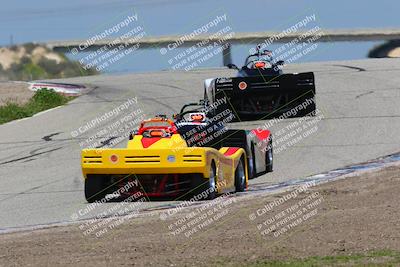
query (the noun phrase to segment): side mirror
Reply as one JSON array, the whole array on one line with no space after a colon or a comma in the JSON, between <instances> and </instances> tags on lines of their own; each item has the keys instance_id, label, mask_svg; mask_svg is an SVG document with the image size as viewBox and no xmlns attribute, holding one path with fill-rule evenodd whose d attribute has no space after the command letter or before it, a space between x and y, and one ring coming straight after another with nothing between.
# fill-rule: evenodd
<instances>
[{"instance_id":1,"label":"side mirror","mask_svg":"<svg viewBox=\"0 0 400 267\"><path fill-rule=\"evenodd\" d=\"M276 65L280 66L284 65L284 61L282 60L280 60L276 62Z\"/></svg>"},{"instance_id":2,"label":"side mirror","mask_svg":"<svg viewBox=\"0 0 400 267\"><path fill-rule=\"evenodd\" d=\"M239 68L234 64L230 63L226 65L229 69L234 69L239 70Z\"/></svg>"}]
</instances>

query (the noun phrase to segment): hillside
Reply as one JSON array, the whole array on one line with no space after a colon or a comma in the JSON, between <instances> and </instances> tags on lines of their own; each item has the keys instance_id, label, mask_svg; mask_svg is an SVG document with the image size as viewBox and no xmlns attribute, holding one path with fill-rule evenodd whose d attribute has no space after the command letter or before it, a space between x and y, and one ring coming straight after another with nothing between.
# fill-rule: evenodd
<instances>
[{"instance_id":1,"label":"hillside","mask_svg":"<svg viewBox=\"0 0 400 267\"><path fill-rule=\"evenodd\" d=\"M0 81L15 80L27 81L31 80L44 79L63 78L79 76L84 76L97 74L97 70L91 69L85 70L78 62L70 60L62 53L55 52L43 46L30 43L29 44L10 46L12 47L0 47Z\"/></svg>"}]
</instances>

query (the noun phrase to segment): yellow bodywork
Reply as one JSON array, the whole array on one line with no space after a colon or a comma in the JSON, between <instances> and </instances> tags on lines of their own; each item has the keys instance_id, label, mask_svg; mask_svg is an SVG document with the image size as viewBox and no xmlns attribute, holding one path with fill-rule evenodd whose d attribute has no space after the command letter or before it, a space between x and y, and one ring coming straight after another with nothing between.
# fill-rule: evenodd
<instances>
[{"instance_id":1,"label":"yellow bodywork","mask_svg":"<svg viewBox=\"0 0 400 267\"><path fill-rule=\"evenodd\" d=\"M235 171L241 157L246 160L245 150L239 147L232 155L224 156L228 149L226 146L218 150L206 147L188 147L185 140L178 134L173 134L171 137L158 139L158 141L145 148L142 143L143 136L139 135L135 135L133 139L128 142L127 148L115 149L83 149L81 161L83 174L86 179L88 174L169 174L192 173L201 173L205 179L209 178L211 163L214 162L216 166L216 176L219 193L235 190ZM245 164L246 184L248 179L247 168L247 161L244 160Z\"/></svg>"}]
</instances>

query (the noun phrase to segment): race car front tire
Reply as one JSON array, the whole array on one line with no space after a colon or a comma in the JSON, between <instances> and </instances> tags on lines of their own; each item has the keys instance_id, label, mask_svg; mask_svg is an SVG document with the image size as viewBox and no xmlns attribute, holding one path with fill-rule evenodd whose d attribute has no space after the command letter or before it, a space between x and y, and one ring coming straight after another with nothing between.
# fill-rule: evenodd
<instances>
[{"instance_id":1,"label":"race car front tire","mask_svg":"<svg viewBox=\"0 0 400 267\"><path fill-rule=\"evenodd\" d=\"M105 180L103 176L90 175L89 174L85 180L85 185L84 189L85 195L86 200L90 203L92 203L96 201L100 201L101 199L105 198L106 194L107 194L105 186L106 185Z\"/></svg>"}]
</instances>

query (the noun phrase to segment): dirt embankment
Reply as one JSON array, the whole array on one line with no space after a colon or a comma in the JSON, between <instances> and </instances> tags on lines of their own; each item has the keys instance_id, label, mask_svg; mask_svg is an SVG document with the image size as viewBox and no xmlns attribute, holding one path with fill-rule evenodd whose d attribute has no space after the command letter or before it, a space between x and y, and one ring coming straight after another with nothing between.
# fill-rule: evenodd
<instances>
[{"instance_id":1,"label":"dirt embankment","mask_svg":"<svg viewBox=\"0 0 400 267\"><path fill-rule=\"evenodd\" d=\"M26 83L3 82L0 82L0 106L3 106L9 102L17 104L24 104L28 102L30 98L34 95L34 92L28 89L29 85Z\"/></svg>"},{"instance_id":2,"label":"dirt embankment","mask_svg":"<svg viewBox=\"0 0 400 267\"><path fill-rule=\"evenodd\" d=\"M384 170L313 187L288 199L288 192L270 196L242 197L221 208L214 205L221 217L213 215L214 221L208 225L202 221L204 227L198 227L198 231L187 237L188 229L179 233L173 231L187 222L183 222L191 210L187 210L164 220L160 220L160 214L149 217L132 219L114 228L98 238L91 236L84 236L78 225L28 232L0 235L0 265L27 265L50 266L71 264L77 266L151 266L248 265L262 262L261 266L275 266L270 264L274 261L284 261L314 256L341 255L343 259L357 253L362 254L385 250L400 251L400 208L400 167L389 167ZM374 257L362 258L361 265L368 263L386 263L394 258L376 253Z\"/></svg>"},{"instance_id":3,"label":"dirt embankment","mask_svg":"<svg viewBox=\"0 0 400 267\"><path fill-rule=\"evenodd\" d=\"M57 65L65 61L65 58L59 54L55 53L44 47L35 45L26 45L22 46L16 46L11 48L3 47L0 48L0 63L5 71L11 68L13 64L19 64L23 58L26 57L30 58L36 65L44 58L50 60L54 60Z\"/></svg>"}]
</instances>

